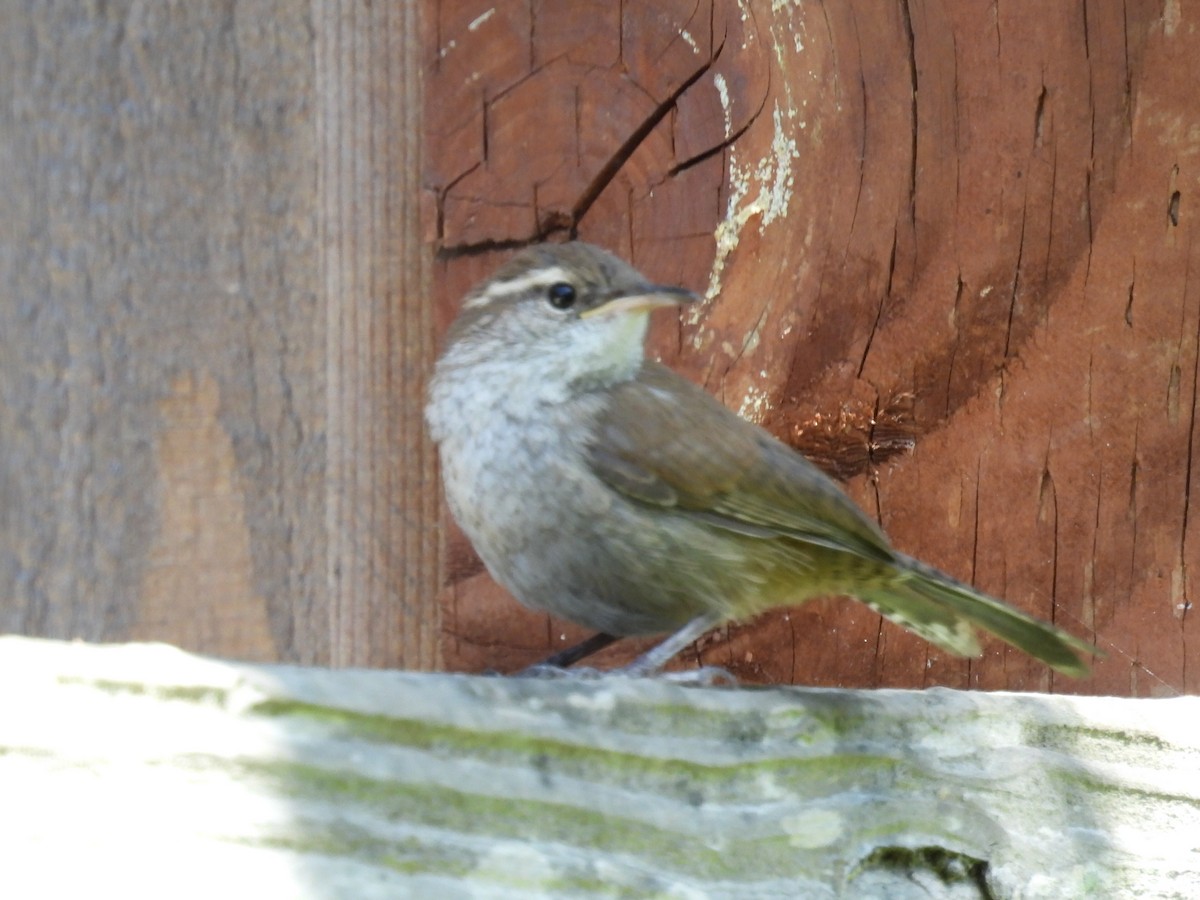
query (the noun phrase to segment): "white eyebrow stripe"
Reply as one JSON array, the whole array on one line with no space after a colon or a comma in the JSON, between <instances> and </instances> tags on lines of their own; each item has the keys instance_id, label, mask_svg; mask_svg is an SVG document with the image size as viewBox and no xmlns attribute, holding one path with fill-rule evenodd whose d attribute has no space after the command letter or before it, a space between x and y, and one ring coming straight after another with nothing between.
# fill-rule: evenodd
<instances>
[{"instance_id":1,"label":"white eyebrow stripe","mask_svg":"<svg viewBox=\"0 0 1200 900\"><path fill-rule=\"evenodd\" d=\"M511 280L495 282L488 285L486 289L466 302L466 307L477 307L508 296L525 292L532 288L543 286L547 287L558 282L570 282L571 278L567 271L557 266L546 268L540 268L520 277Z\"/></svg>"}]
</instances>

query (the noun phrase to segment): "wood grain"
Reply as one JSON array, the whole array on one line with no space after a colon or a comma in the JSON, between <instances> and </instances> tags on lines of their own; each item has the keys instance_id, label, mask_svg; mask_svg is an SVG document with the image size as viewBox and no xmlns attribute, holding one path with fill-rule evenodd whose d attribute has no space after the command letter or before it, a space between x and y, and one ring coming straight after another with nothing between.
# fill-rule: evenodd
<instances>
[{"instance_id":1,"label":"wood grain","mask_svg":"<svg viewBox=\"0 0 1200 900\"><path fill-rule=\"evenodd\" d=\"M320 145L318 174L322 291L326 303L328 403L326 504L328 601L326 622L312 621L314 631L324 625L331 636L330 661L334 664L434 668L438 663L436 510L439 495L434 456L423 424L424 384L433 359L433 319L427 293L429 266L422 241L419 192L422 109L420 102L420 32L416 3L367 5L349 0L316 6L316 128Z\"/></svg>"},{"instance_id":2,"label":"wood grain","mask_svg":"<svg viewBox=\"0 0 1200 900\"><path fill-rule=\"evenodd\" d=\"M278 2L253 13L238 4L147 5L119 2L81 9L51 5L7 6L0 15L0 162L13 177L0 202L0 439L0 630L95 640L152 638L248 659L328 660L326 627L315 633L298 624L298 611L314 609L325 597L323 462L325 421L324 332L317 292L311 26L305 8Z\"/></svg>"},{"instance_id":3,"label":"wood grain","mask_svg":"<svg viewBox=\"0 0 1200 900\"><path fill-rule=\"evenodd\" d=\"M418 215L422 113L418 4L315 3L311 4L108 4L80 9L33 5L0 11L0 161L17 176L0 198L0 278L9 288L0 309L0 630L69 638L162 640L228 657L345 665L437 667L437 556L435 463L421 421L424 381L433 353L433 319L426 296L429 268Z\"/></svg>"}]
</instances>

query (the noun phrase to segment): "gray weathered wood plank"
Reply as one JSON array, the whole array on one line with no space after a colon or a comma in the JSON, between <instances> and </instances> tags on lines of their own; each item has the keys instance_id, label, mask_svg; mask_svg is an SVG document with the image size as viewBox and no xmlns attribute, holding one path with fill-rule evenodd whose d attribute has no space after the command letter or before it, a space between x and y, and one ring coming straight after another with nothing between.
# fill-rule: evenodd
<instances>
[{"instance_id":1,"label":"gray weathered wood plank","mask_svg":"<svg viewBox=\"0 0 1200 900\"><path fill-rule=\"evenodd\" d=\"M651 679L540 680L235 664L193 656L163 645L99 646L3 637L0 653L0 792L7 810L0 833L6 859L0 890L6 896L66 896L119 882L124 896L439 897L623 896L724 897L1189 897L1200 893L1200 698L1149 700L983 693L781 689L699 689Z\"/></svg>"}]
</instances>

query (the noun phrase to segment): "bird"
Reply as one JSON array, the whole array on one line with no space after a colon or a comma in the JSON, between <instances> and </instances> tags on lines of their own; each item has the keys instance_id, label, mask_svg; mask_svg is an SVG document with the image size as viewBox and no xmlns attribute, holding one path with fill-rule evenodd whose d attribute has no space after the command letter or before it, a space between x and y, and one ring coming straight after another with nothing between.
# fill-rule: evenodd
<instances>
[{"instance_id":1,"label":"bird","mask_svg":"<svg viewBox=\"0 0 1200 900\"><path fill-rule=\"evenodd\" d=\"M797 451L721 404L704 389L646 355L644 342L651 311L698 302L698 296L680 287L655 284L616 255L582 241L527 246L466 294L429 380L426 420L438 450L448 507L494 579L527 607L560 616L606 636L668 635L623 671L639 676L659 672L675 654L717 626L822 596L848 595L952 655L979 656L981 629L1069 676L1084 677L1090 669L1080 656L1096 652L1092 645L893 548L878 524L860 510L837 484Z\"/></svg>"}]
</instances>

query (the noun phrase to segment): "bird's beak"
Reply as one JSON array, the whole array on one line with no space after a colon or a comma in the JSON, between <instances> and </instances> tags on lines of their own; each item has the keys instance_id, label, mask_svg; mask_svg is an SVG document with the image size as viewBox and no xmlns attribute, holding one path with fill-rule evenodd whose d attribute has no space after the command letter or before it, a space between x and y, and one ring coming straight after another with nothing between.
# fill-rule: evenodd
<instances>
[{"instance_id":1,"label":"bird's beak","mask_svg":"<svg viewBox=\"0 0 1200 900\"><path fill-rule=\"evenodd\" d=\"M596 307L584 311L579 314L579 318L606 317L617 314L647 311L662 307L673 306L695 302L699 299L697 295L683 288L671 286L650 285L638 293L615 297Z\"/></svg>"}]
</instances>

